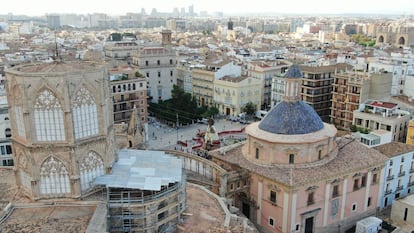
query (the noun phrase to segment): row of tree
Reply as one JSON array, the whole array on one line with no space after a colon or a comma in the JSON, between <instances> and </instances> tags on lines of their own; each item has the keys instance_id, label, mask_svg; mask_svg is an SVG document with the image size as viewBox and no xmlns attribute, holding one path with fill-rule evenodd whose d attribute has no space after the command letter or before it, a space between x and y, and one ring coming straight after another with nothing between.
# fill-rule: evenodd
<instances>
[{"instance_id":1,"label":"row of tree","mask_svg":"<svg viewBox=\"0 0 414 233\"><path fill-rule=\"evenodd\" d=\"M219 111L216 107L198 106L196 99L189 93L187 93L180 87L174 84L172 92L172 98L168 100L163 101L161 100L157 103L149 103L149 112L158 119L163 121L172 123L173 125L177 120L177 116L179 124L191 124L203 118L217 117ZM253 103L249 102L241 110L246 113L247 116L254 116L256 111L256 107Z\"/></svg>"}]
</instances>

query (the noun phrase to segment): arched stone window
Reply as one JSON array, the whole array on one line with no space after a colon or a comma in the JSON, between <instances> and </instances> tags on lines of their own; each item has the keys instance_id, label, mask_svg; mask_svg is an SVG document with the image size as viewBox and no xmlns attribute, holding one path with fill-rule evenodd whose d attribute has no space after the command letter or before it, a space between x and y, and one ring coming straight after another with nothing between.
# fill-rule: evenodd
<instances>
[{"instance_id":1,"label":"arched stone window","mask_svg":"<svg viewBox=\"0 0 414 233\"><path fill-rule=\"evenodd\" d=\"M48 90L43 90L37 97L35 102L34 109L34 117L35 123L36 139L39 141L61 141L65 140L64 116L61 105L58 99L54 95L53 93Z\"/></svg>"},{"instance_id":2,"label":"arched stone window","mask_svg":"<svg viewBox=\"0 0 414 233\"><path fill-rule=\"evenodd\" d=\"M86 155L84 156L80 162L80 167L79 165L80 173L81 190L84 191L90 188L91 186L91 182L97 177L104 174L104 166L103 159L95 152L91 151Z\"/></svg>"},{"instance_id":3,"label":"arched stone window","mask_svg":"<svg viewBox=\"0 0 414 233\"><path fill-rule=\"evenodd\" d=\"M86 138L84 137L92 136L98 134L98 125L97 108L94 100L89 91L85 87L81 87L76 94L74 102L72 106L74 129L75 139Z\"/></svg>"},{"instance_id":4,"label":"arched stone window","mask_svg":"<svg viewBox=\"0 0 414 233\"><path fill-rule=\"evenodd\" d=\"M42 164L40 170L40 195L61 194L67 194L71 192L70 187L69 173L68 173L67 169L62 162L51 156L46 160Z\"/></svg>"}]
</instances>

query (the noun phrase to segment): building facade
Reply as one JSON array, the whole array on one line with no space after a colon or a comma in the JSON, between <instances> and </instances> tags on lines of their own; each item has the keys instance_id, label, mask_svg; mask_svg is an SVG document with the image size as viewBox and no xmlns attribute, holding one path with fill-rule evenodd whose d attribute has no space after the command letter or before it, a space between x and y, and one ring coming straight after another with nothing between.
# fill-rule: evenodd
<instances>
[{"instance_id":1,"label":"building facade","mask_svg":"<svg viewBox=\"0 0 414 233\"><path fill-rule=\"evenodd\" d=\"M310 106L300 100L301 96L300 89L302 73L299 67L295 65L290 67L285 76L286 90L284 100L269 111L262 121L253 123L246 127L247 139L244 144L227 148L223 148L212 153L213 160L228 170L237 172L241 174L248 173L248 191L233 192L233 195L228 197L247 217L262 228L264 232L299 232L303 233L322 232L344 232L354 226L356 221L366 216L374 214L379 204L379 190L381 190L381 177L386 157L376 150L369 148L352 138L336 138L337 129L333 126L322 122L320 118Z\"/></svg>"},{"instance_id":2,"label":"building facade","mask_svg":"<svg viewBox=\"0 0 414 233\"><path fill-rule=\"evenodd\" d=\"M395 141L405 142L406 140L408 122L410 119L410 115L408 111L399 110L398 105L394 103L388 102L379 101L367 100L358 109L353 112L353 124L358 127L365 128L372 130L379 130L379 129L388 131L392 133L392 140Z\"/></svg>"},{"instance_id":3,"label":"building facade","mask_svg":"<svg viewBox=\"0 0 414 233\"><path fill-rule=\"evenodd\" d=\"M146 80L144 76L131 67L125 67L109 68L110 82L110 87L112 91L113 108L114 116L114 123L128 122L134 109L137 107L139 119L142 123L147 123L147 99Z\"/></svg>"},{"instance_id":4,"label":"building facade","mask_svg":"<svg viewBox=\"0 0 414 233\"><path fill-rule=\"evenodd\" d=\"M241 76L241 67L234 65L231 61L212 58L206 61L202 64L196 65L192 70L192 94L195 98L199 106L214 106L214 81L221 78L225 76L236 77Z\"/></svg>"},{"instance_id":5,"label":"building facade","mask_svg":"<svg viewBox=\"0 0 414 233\"><path fill-rule=\"evenodd\" d=\"M324 66L300 66L303 74L302 93L302 100L309 105L312 106L324 122L331 122L329 117L331 112L332 98L332 92L333 88L332 84L334 80L333 73L344 71L348 68L348 65L341 63L343 64L339 64Z\"/></svg>"},{"instance_id":6,"label":"building facade","mask_svg":"<svg viewBox=\"0 0 414 233\"><path fill-rule=\"evenodd\" d=\"M171 92L174 86L177 82L177 73L176 69L177 61L177 57L175 51L169 48L165 47L144 47L137 51L137 52L133 57L133 64L137 67L139 72L146 77L147 83L147 95L150 101L157 104L159 100L166 100L171 99Z\"/></svg>"},{"instance_id":7,"label":"building facade","mask_svg":"<svg viewBox=\"0 0 414 233\"><path fill-rule=\"evenodd\" d=\"M92 182L94 178L110 171L115 158L115 152L113 126L112 102L109 90L109 81L106 66L100 63L84 62L56 62L52 63L32 64L18 66L6 71L6 88L9 106L9 110L15 166L16 182L20 189L28 196L33 199L54 198L64 197L77 198L88 192L92 187Z\"/></svg>"},{"instance_id":8,"label":"building facade","mask_svg":"<svg viewBox=\"0 0 414 233\"><path fill-rule=\"evenodd\" d=\"M0 151L0 155L1 161L0 166L12 166L14 165L13 160L12 139L12 135L10 123L10 120L8 112L8 107L7 98L5 95L1 95L0 98Z\"/></svg>"},{"instance_id":9,"label":"building facade","mask_svg":"<svg viewBox=\"0 0 414 233\"><path fill-rule=\"evenodd\" d=\"M262 90L261 85L261 81L248 76L236 77L231 77L225 76L225 77L218 79L214 81L214 101L215 107L219 110L219 114L227 116L236 116L243 112L243 106L244 108L248 102L252 103L256 107L256 111L260 109L261 97Z\"/></svg>"},{"instance_id":10,"label":"building facade","mask_svg":"<svg viewBox=\"0 0 414 233\"><path fill-rule=\"evenodd\" d=\"M341 128L350 129L353 122L353 112L358 109L360 104L364 103L368 99L376 99L381 100L390 96L392 78L390 73L371 73L348 71L347 72L335 73L334 78L332 97L332 104L330 117L332 123Z\"/></svg>"},{"instance_id":11,"label":"building facade","mask_svg":"<svg viewBox=\"0 0 414 233\"><path fill-rule=\"evenodd\" d=\"M414 119L413 119L408 122L407 136L406 139L406 143L409 144L414 145Z\"/></svg>"},{"instance_id":12,"label":"building facade","mask_svg":"<svg viewBox=\"0 0 414 233\"><path fill-rule=\"evenodd\" d=\"M261 109L268 110L272 106L271 102L272 90L272 81L274 76L284 74L289 67L290 63L283 61L268 61L262 60L264 61L254 61L247 63L248 75L252 77L261 81L263 90L262 92L261 105Z\"/></svg>"},{"instance_id":13,"label":"building facade","mask_svg":"<svg viewBox=\"0 0 414 233\"><path fill-rule=\"evenodd\" d=\"M393 142L385 144L373 148L380 152L388 157L388 159L385 164L384 172L384 176L381 182L385 183L381 192L380 208L384 208L388 206L392 205L393 201L401 197L405 197L409 194L414 192L414 145L410 145L399 142Z\"/></svg>"}]
</instances>

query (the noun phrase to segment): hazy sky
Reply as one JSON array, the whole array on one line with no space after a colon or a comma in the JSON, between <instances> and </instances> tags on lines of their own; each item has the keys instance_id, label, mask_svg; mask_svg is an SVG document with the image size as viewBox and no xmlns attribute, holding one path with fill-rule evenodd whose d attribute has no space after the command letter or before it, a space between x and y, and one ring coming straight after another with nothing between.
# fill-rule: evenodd
<instances>
[{"instance_id":1,"label":"hazy sky","mask_svg":"<svg viewBox=\"0 0 414 233\"><path fill-rule=\"evenodd\" d=\"M184 7L188 13L188 6L194 5L194 11L197 13L201 11L232 13L240 12L259 13L273 12L280 13L297 13L301 14L305 13L316 14L321 13L325 14L350 13L369 13L392 14L414 14L414 0L396 0L392 1L376 0L332 0L328 4L329 0L256 0L249 1L243 0L141 0L119 0L115 1L103 0L98 1L96 0L1 0L0 14L5 14L9 13L39 16L49 13L75 13L79 14L92 13L105 13L115 15L124 14L128 12L140 12L141 8L145 8L146 12L150 13L152 8L157 8L158 12L171 12L174 7L180 8Z\"/></svg>"}]
</instances>

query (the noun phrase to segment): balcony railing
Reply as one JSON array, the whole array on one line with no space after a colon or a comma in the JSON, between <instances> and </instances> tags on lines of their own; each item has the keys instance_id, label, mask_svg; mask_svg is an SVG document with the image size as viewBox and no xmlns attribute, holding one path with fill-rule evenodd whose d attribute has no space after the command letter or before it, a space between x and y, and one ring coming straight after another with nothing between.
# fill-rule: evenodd
<instances>
[{"instance_id":1,"label":"balcony railing","mask_svg":"<svg viewBox=\"0 0 414 233\"><path fill-rule=\"evenodd\" d=\"M396 189L396 191L399 191L403 189L403 188L402 184L400 187L399 185Z\"/></svg>"},{"instance_id":2,"label":"balcony railing","mask_svg":"<svg viewBox=\"0 0 414 233\"><path fill-rule=\"evenodd\" d=\"M405 171L401 171L403 172L399 172L398 177L404 176L405 175Z\"/></svg>"},{"instance_id":3,"label":"balcony railing","mask_svg":"<svg viewBox=\"0 0 414 233\"><path fill-rule=\"evenodd\" d=\"M409 173L414 173L414 168L410 168Z\"/></svg>"},{"instance_id":4,"label":"balcony railing","mask_svg":"<svg viewBox=\"0 0 414 233\"><path fill-rule=\"evenodd\" d=\"M392 189L387 190L385 191L385 195L388 195L392 193Z\"/></svg>"},{"instance_id":5,"label":"balcony railing","mask_svg":"<svg viewBox=\"0 0 414 233\"><path fill-rule=\"evenodd\" d=\"M388 181L392 180L393 178L394 180L394 175L388 175L386 179Z\"/></svg>"}]
</instances>

